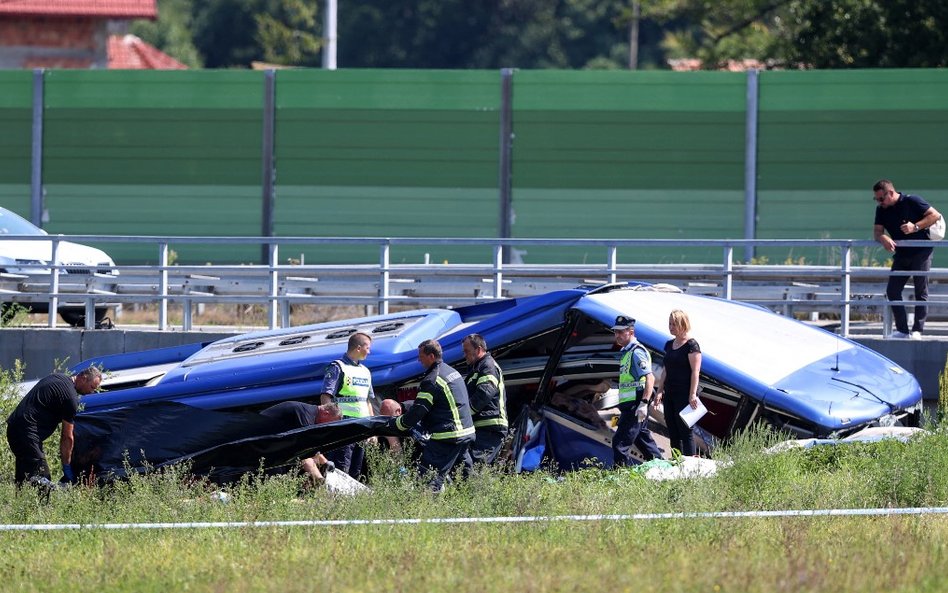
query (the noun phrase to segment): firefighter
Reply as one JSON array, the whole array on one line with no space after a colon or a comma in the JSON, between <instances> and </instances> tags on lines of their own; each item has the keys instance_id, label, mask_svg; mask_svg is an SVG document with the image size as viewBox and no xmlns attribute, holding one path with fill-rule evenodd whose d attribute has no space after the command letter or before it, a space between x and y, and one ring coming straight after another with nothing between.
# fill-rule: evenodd
<instances>
[{"instance_id":1,"label":"firefighter","mask_svg":"<svg viewBox=\"0 0 948 593\"><path fill-rule=\"evenodd\" d=\"M508 428L505 390L502 371L487 349L486 341L481 335L474 333L464 338L462 345L465 359L470 367L470 371L465 381L469 397L473 423L475 430L475 440L470 449L470 456L465 462L491 464L496 460Z\"/></svg>"},{"instance_id":2,"label":"firefighter","mask_svg":"<svg viewBox=\"0 0 948 593\"><path fill-rule=\"evenodd\" d=\"M426 479L433 492L442 491L445 480L458 461L463 459L469 446L474 440L475 434L466 387L461 373L442 361L442 348L436 340L429 339L418 345L418 361L426 369L414 402L405 414L392 420L389 426L400 432L407 432L417 426L426 440L418 465L419 474Z\"/></svg>"}]
</instances>

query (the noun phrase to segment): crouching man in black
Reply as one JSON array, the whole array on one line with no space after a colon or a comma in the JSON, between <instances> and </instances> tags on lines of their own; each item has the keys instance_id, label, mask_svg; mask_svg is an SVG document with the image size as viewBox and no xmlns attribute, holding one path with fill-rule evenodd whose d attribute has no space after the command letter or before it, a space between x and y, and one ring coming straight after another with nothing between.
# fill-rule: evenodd
<instances>
[{"instance_id":1,"label":"crouching man in black","mask_svg":"<svg viewBox=\"0 0 948 593\"><path fill-rule=\"evenodd\" d=\"M72 377L61 373L54 373L40 380L19 403L7 421L7 440L15 459L15 481L18 486L27 481L34 481L50 487L50 472L43 449L43 443L61 423L60 454L65 480L70 482L74 481L71 465L74 442L73 423L79 408L79 397L97 391L102 379L101 371L95 367L88 367Z\"/></svg>"}]
</instances>

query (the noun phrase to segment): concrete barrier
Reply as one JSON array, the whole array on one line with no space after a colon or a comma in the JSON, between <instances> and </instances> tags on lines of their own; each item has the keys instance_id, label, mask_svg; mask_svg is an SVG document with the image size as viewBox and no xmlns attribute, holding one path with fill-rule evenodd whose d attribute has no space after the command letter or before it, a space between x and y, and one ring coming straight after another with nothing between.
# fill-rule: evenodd
<instances>
[{"instance_id":1,"label":"concrete barrier","mask_svg":"<svg viewBox=\"0 0 948 593\"><path fill-rule=\"evenodd\" d=\"M939 375L944 371L948 352L948 339L941 336L931 338L927 337L923 340L885 340L880 337L873 337L855 336L853 340L879 353L888 358L913 374L920 384L926 400L937 400L939 395Z\"/></svg>"},{"instance_id":2,"label":"concrete barrier","mask_svg":"<svg viewBox=\"0 0 948 593\"><path fill-rule=\"evenodd\" d=\"M59 368L71 366L83 360L97 356L141 351L161 347L207 342L234 335L239 332L183 332L148 330L94 330L27 328L0 328L0 368L11 369L18 358L25 364L25 379L37 379ZM944 370L948 353L948 337L932 336L920 341L904 340L885 340L877 336L856 336L853 340L880 353L914 374L921 386L926 399L937 400L939 375Z\"/></svg>"},{"instance_id":3,"label":"concrete barrier","mask_svg":"<svg viewBox=\"0 0 948 593\"><path fill-rule=\"evenodd\" d=\"M15 360L19 359L25 364L25 380L40 378L56 370L72 366L83 360L98 356L142 351L162 347L214 341L221 338L236 335L236 332L183 332L148 330L89 330L33 328L0 328L0 368L8 370L13 368Z\"/></svg>"}]
</instances>

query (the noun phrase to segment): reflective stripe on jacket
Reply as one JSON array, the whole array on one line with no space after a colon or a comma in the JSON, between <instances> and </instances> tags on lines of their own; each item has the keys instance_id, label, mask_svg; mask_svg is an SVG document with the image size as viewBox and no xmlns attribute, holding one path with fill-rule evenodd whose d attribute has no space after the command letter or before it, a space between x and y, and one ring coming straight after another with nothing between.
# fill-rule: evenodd
<instances>
[{"instance_id":1,"label":"reflective stripe on jacket","mask_svg":"<svg viewBox=\"0 0 948 593\"><path fill-rule=\"evenodd\" d=\"M505 389L502 371L489 353L473 364L471 372L466 379L466 386L469 394L473 423L476 428L496 427L502 430L506 430L508 426Z\"/></svg>"},{"instance_id":2,"label":"reflective stripe on jacket","mask_svg":"<svg viewBox=\"0 0 948 593\"><path fill-rule=\"evenodd\" d=\"M395 426L402 431L407 431L417 425L421 431L430 434L430 438L435 440L460 442L473 440L475 430L472 421L467 390L460 373L442 361L438 361L427 370L419 385L419 391L412 405L406 414L396 418Z\"/></svg>"}]
</instances>

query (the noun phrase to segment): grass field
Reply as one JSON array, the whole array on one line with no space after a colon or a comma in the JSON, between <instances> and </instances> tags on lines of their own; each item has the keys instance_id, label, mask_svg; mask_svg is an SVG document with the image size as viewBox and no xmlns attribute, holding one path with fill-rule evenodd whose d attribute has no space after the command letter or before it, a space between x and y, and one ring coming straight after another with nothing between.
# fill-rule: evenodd
<instances>
[{"instance_id":1,"label":"grass field","mask_svg":"<svg viewBox=\"0 0 948 593\"><path fill-rule=\"evenodd\" d=\"M23 591L631 591L944 591L948 586L948 515L912 516L682 519L490 524L357 525L260 528L151 529L0 532L0 590ZM350 498L314 491L300 496L296 478L249 479L228 489L232 501L224 504L210 497L211 487L191 482L183 473L141 477L104 489L77 488L53 494L46 503L32 490L15 491L5 465L0 476L0 524L10 524L367 519L520 516L614 513L941 506L948 500L948 433L936 430L910 443L886 442L771 454L760 452L775 438L762 434L748 436L716 455L733 463L713 478L653 483L630 471L583 470L558 477L545 472L516 476L490 471L434 496L397 471L402 459L373 455L373 493Z\"/></svg>"},{"instance_id":2,"label":"grass field","mask_svg":"<svg viewBox=\"0 0 948 593\"><path fill-rule=\"evenodd\" d=\"M430 494L404 467L408 459L372 453L372 492L351 498L317 490L301 493L297 477L250 478L226 488L231 500L225 504L212 496L215 487L191 480L184 470L138 477L103 488L80 487L53 492L47 501L30 487L18 491L12 484L13 460L7 446L0 447L0 591L196 591L200 592L391 591L529 592L536 591L645 592L708 591L948 591L948 514L866 517L678 518L651 520L552 521L528 523L339 525L223 528L106 529L90 527L114 523L456 518L774 510L939 507L948 505L948 429L932 425L930 431L907 443L895 441L765 453L781 437L762 431L742 436L713 454L726 464L715 477L664 482L648 481L634 471L590 469L559 475L544 471L517 476L488 470L469 480L453 482L441 495ZM5 531L5 526L26 524L91 526L77 530ZM8 393L17 372L0 371L0 393ZM55 438L46 441L54 475L58 475ZM0 418L6 417L16 400L0 397Z\"/></svg>"}]
</instances>

